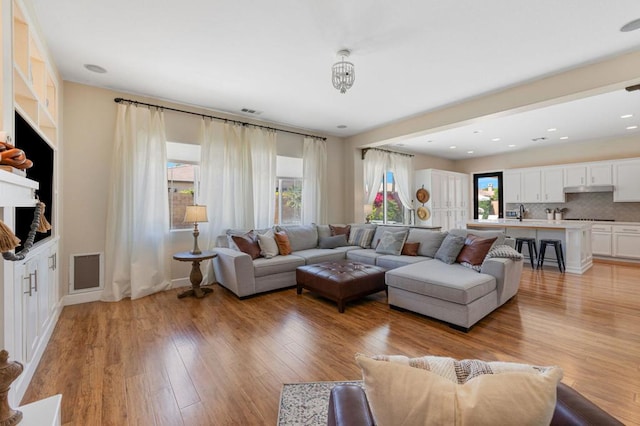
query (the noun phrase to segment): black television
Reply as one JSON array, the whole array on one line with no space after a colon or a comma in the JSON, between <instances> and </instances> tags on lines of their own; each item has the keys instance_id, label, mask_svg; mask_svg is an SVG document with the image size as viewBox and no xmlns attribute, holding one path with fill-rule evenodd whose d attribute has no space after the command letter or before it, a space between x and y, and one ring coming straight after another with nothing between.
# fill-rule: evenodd
<instances>
[{"instance_id":1,"label":"black television","mask_svg":"<svg viewBox=\"0 0 640 426\"><path fill-rule=\"evenodd\" d=\"M26 170L27 178L39 182L39 188L36 193L39 199L46 204L45 216L49 223L53 223L52 218L53 204L54 156L54 150L29 124L17 111L15 117L15 146L24 151L28 159L33 162L33 166ZM17 252L23 249L28 235L36 207L17 207L15 211L15 234L21 241L21 245L14 250ZM44 233L36 233L34 242L40 241L50 236L52 231Z\"/></svg>"}]
</instances>

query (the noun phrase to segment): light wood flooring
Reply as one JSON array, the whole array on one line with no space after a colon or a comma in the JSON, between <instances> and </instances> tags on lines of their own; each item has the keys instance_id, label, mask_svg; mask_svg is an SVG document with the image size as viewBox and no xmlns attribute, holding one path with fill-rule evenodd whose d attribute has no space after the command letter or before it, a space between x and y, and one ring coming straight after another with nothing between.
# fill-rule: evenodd
<instances>
[{"instance_id":1,"label":"light wood flooring","mask_svg":"<svg viewBox=\"0 0 640 426\"><path fill-rule=\"evenodd\" d=\"M240 301L224 288L214 285L214 292L203 299L177 299L177 289L137 300L112 303L99 302L65 307L47 349L22 403L27 403L59 393L63 394L62 422L69 425L275 425L282 383L361 379L353 354L358 353L377 354L434 355L562 366L566 382L626 424L640 426L640 266L597 263L584 275L560 274L553 268L533 272L526 264L518 296L480 322L466 334L434 320L408 312L389 309L384 292L347 305L345 313L340 315L334 303L305 292L298 296L293 288Z\"/></svg>"}]
</instances>

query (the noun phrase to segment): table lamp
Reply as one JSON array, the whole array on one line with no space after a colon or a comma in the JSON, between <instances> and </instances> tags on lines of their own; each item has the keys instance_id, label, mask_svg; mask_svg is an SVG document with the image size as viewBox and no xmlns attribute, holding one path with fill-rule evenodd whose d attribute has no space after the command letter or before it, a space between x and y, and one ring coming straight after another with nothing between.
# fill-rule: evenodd
<instances>
[{"instance_id":1,"label":"table lamp","mask_svg":"<svg viewBox=\"0 0 640 426\"><path fill-rule=\"evenodd\" d=\"M185 223L194 223L194 229L193 233L194 239L194 245L193 250L189 253L194 254L200 254L202 253L198 246L198 235L199 237L198 223L204 222L208 222L206 206L200 205L193 205L191 206L186 206L186 210L184 220Z\"/></svg>"},{"instance_id":2,"label":"table lamp","mask_svg":"<svg viewBox=\"0 0 640 426\"><path fill-rule=\"evenodd\" d=\"M365 206L364 204L364 209L365 219L366 223L370 223L371 218L373 209L373 206L370 204L366 204Z\"/></svg>"}]
</instances>

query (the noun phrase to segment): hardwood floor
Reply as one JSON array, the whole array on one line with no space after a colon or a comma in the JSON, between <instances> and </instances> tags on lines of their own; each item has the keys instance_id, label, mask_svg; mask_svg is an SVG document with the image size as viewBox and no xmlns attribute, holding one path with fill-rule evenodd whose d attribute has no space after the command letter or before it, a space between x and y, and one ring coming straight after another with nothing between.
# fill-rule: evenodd
<instances>
[{"instance_id":1,"label":"hardwood floor","mask_svg":"<svg viewBox=\"0 0 640 426\"><path fill-rule=\"evenodd\" d=\"M525 265L519 295L480 322L466 334L434 320L408 312L389 310L384 292L347 305L345 313L340 315L334 303L309 294L297 295L293 288L240 301L224 288L213 286L214 292L203 299L177 299L177 290L156 294L139 300L110 303L99 302L65 307L23 403L31 402L58 393L63 393L62 421L69 425L275 425L282 383L309 381L353 380L362 378L354 360L354 353L423 355L427 354L562 366L565 382L628 425L640 425L640 266L597 263L584 275L560 274L555 270L533 271Z\"/></svg>"}]
</instances>

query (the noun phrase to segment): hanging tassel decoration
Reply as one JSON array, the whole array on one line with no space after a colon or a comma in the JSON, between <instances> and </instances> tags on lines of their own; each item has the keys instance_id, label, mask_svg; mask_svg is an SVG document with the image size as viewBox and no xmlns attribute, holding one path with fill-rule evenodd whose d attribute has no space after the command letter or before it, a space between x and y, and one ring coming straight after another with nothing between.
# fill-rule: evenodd
<instances>
[{"instance_id":1,"label":"hanging tassel decoration","mask_svg":"<svg viewBox=\"0 0 640 426\"><path fill-rule=\"evenodd\" d=\"M47 220L45 216L45 209L46 205L42 202L37 203L40 205L41 209L38 227L37 232L41 233L45 233L49 231L51 229L51 225L50 224Z\"/></svg>"},{"instance_id":2,"label":"hanging tassel decoration","mask_svg":"<svg viewBox=\"0 0 640 426\"><path fill-rule=\"evenodd\" d=\"M10 228L5 225L1 220L0 223L0 252L5 252L13 250L15 247L19 246L21 240L16 237Z\"/></svg>"}]
</instances>

